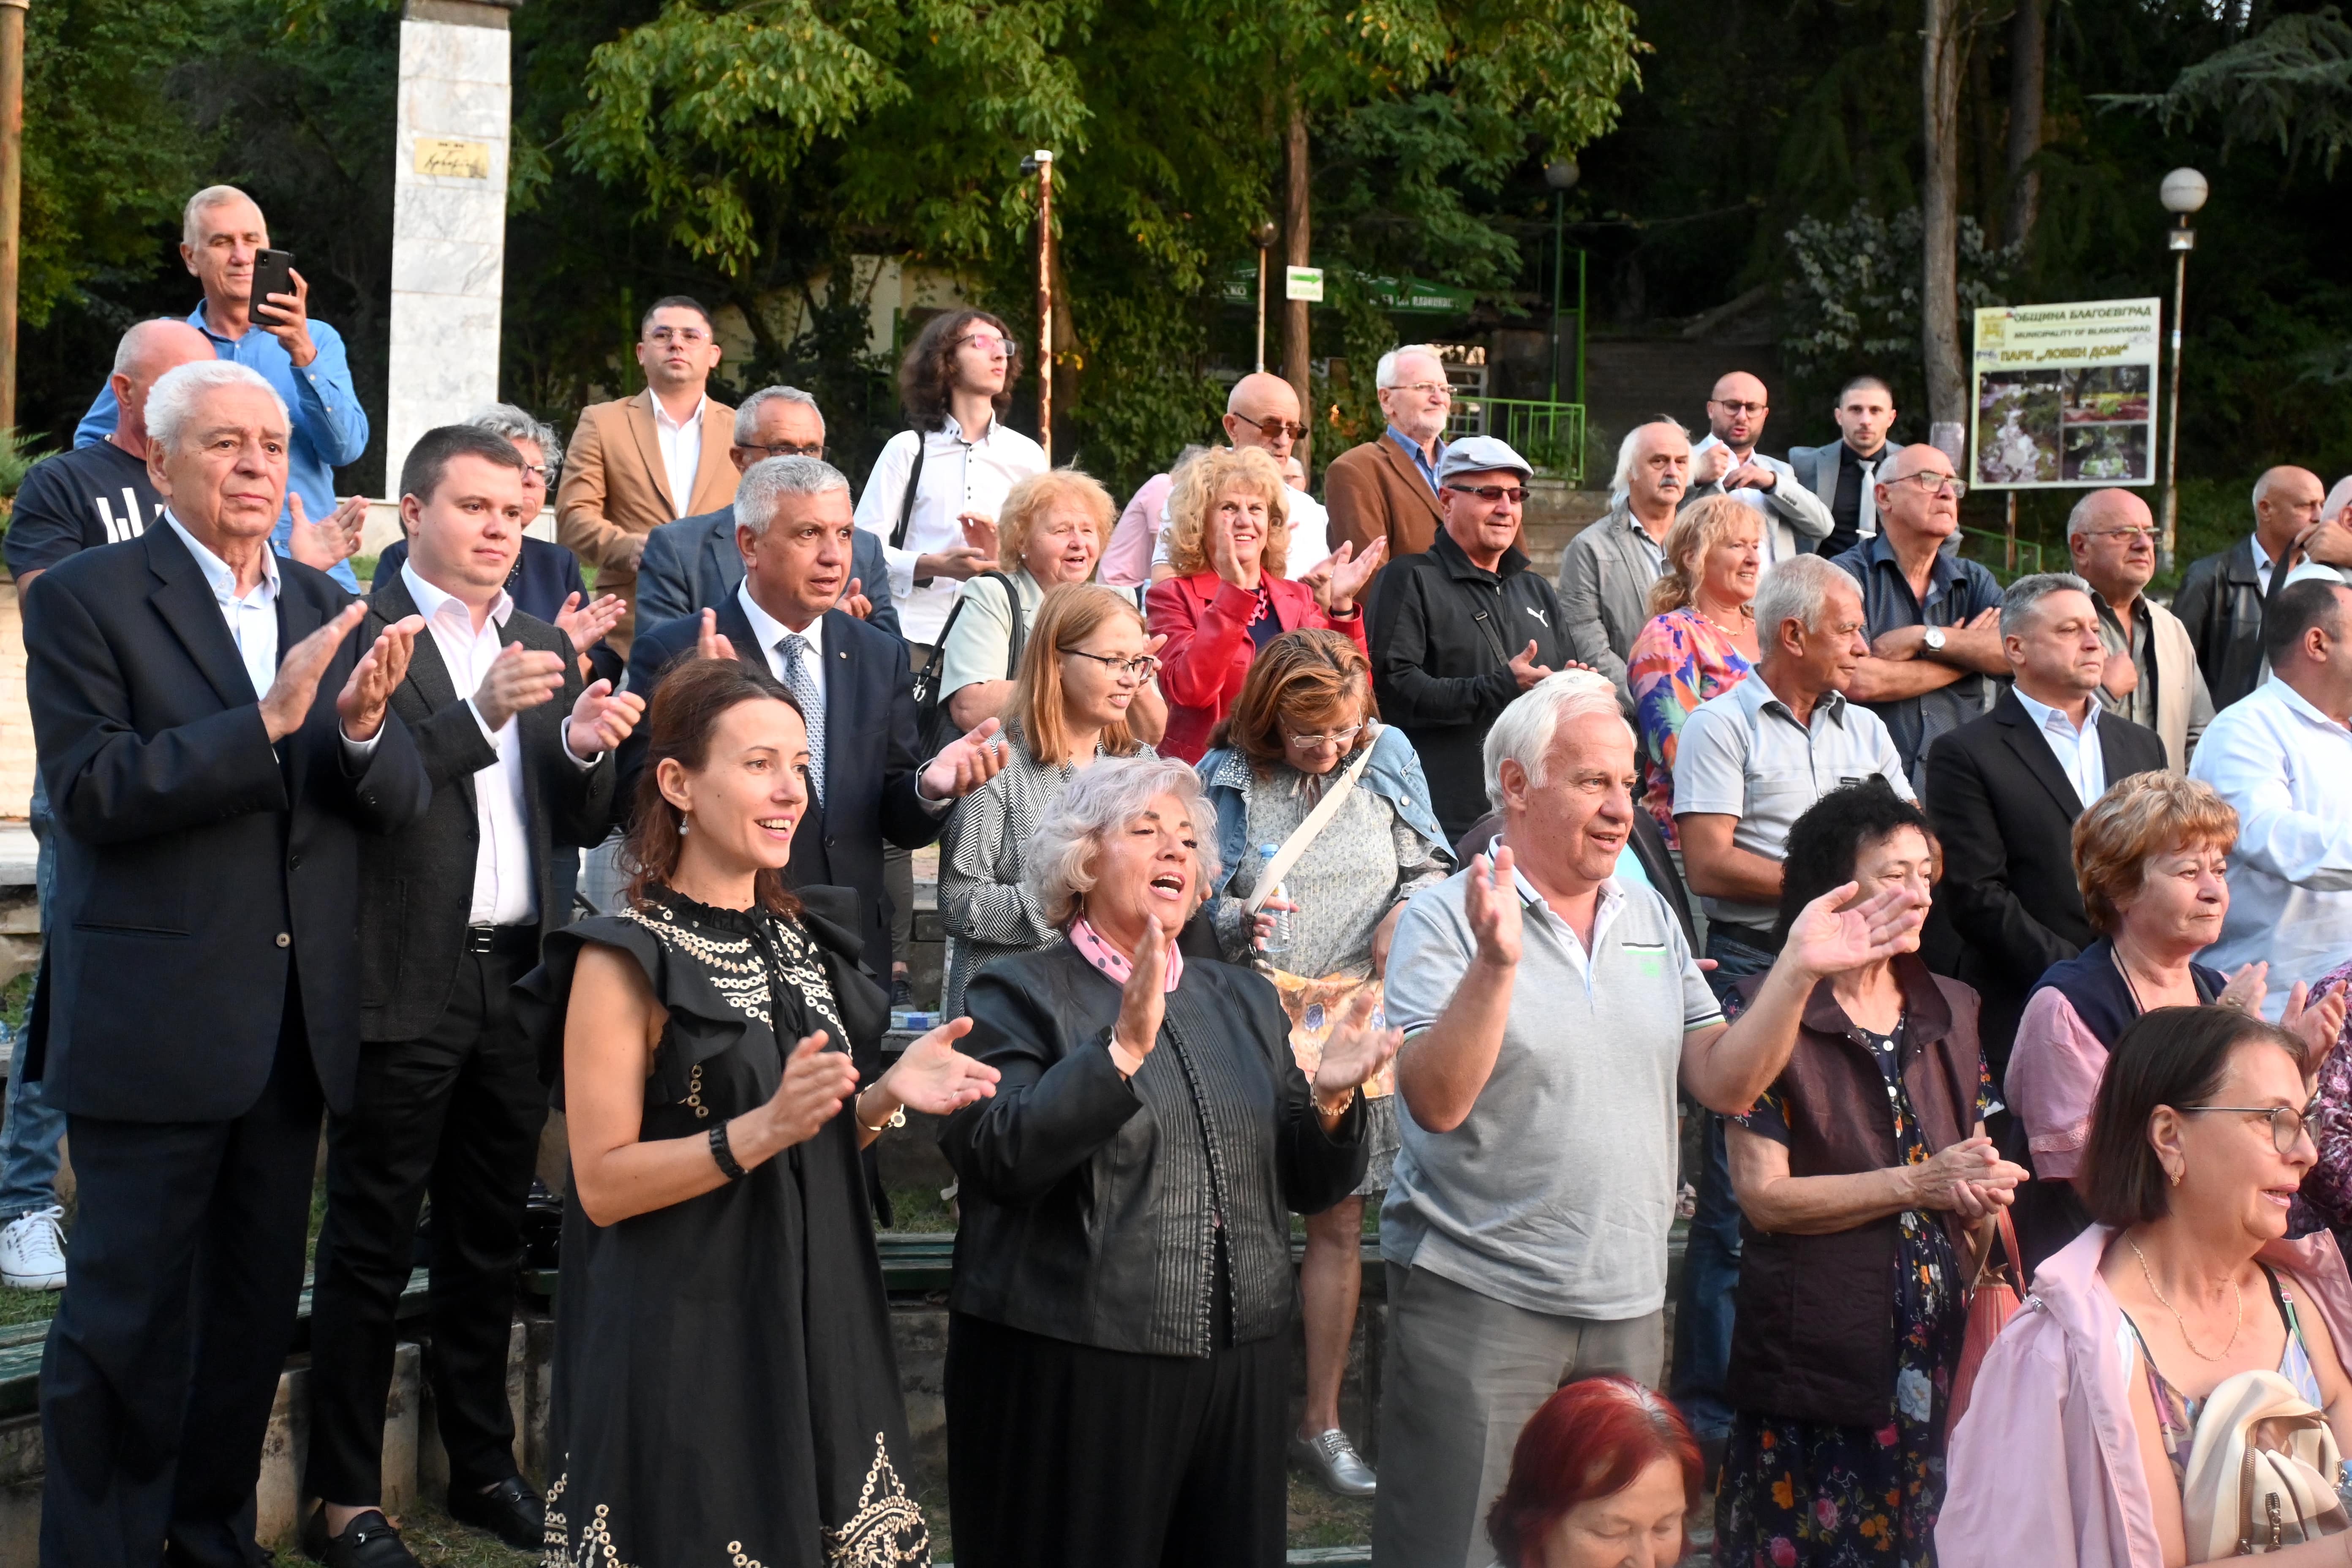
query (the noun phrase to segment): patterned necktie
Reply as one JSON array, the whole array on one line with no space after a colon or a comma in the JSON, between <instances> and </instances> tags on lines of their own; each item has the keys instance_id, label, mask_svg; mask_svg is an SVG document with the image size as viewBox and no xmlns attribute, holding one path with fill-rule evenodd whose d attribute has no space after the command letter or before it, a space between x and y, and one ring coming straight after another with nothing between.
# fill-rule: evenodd
<instances>
[{"instance_id":1,"label":"patterned necktie","mask_svg":"<svg viewBox=\"0 0 2352 1568\"><path fill-rule=\"evenodd\" d=\"M820 810L824 806L825 793L825 740L822 700L814 672L803 659L808 649L804 638L789 633L778 644L784 661L784 683L796 700L808 721L809 769L812 789Z\"/></svg>"}]
</instances>

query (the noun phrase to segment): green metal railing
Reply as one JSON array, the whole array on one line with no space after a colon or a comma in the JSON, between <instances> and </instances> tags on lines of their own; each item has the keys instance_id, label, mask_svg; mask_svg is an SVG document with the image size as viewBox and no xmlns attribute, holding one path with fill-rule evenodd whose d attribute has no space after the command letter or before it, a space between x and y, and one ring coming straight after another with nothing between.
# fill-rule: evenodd
<instances>
[{"instance_id":1,"label":"green metal railing","mask_svg":"<svg viewBox=\"0 0 2352 1568\"><path fill-rule=\"evenodd\" d=\"M1584 472L1586 411L1581 404L1476 396L1456 397L1445 433L1447 440L1473 435L1494 436L1506 441L1545 476L1566 479L1573 486L1581 485Z\"/></svg>"},{"instance_id":2,"label":"green metal railing","mask_svg":"<svg viewBox=\"0 0 2352 1568\"><path fill-rule=\"evenodd\" d=\"M1985 542L1985 547L1978 556L2004 584L2016 576L2044 572L2043 546L2036 541L2024 539L2015 540L2016 566L2006 565L2010 538L2001 531L1963 526L1960 531L1963 535Z\"/></svg>"}]
</instances>

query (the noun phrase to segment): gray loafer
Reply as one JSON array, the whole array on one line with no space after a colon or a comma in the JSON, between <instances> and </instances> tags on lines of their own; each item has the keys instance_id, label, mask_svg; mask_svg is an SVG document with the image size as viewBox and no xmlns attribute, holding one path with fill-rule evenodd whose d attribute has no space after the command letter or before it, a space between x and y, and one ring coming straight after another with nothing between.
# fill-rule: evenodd
<instances>
[{"instance_id":1,"label":"gray loafer","mask_svg":"<svg viewBox=\"0 0 2352 1568\"><path fill-rule=\"evenodd\" d=\"M1377 1491L1376 1476L1342 1430L1333 1428L1309 1437L1293 1434L1289 1443L1289 1457L1326 1489L1341 1497L1372 1497Z\"/></svg>"}]
</instances>

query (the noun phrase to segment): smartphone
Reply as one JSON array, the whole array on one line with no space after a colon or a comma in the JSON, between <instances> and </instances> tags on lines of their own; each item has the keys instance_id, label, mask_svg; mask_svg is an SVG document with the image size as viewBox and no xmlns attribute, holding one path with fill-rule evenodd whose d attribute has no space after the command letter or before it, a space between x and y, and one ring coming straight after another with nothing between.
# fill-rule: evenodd
<instances>
[{"instance_id":1,"label":"smartphone","mask_svg":"<svg viewBox=\"0 0 2352 1568\"><path fill-rule=\"evenodd\" d=\"M271 293L289 295L296 293L291 279L293 253L266 248L256 256L249 304L256 322L283 321L282 313L262 318L258 313Z\"/></svg>"}]
</instances>

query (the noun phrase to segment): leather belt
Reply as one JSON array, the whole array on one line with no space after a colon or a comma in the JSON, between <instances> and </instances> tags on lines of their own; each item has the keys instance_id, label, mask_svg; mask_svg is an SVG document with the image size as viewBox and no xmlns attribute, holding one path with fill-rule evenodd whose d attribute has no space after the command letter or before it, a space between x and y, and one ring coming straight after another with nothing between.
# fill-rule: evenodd
<instances>
[{"instance_id":1,"label":"leather belt","mask_svg":"<svg viewBox=\"0 0 2352 1568\"><path fill-rule=\"evenodd\" d=\"M478 923L468 926L466 951L478 954L509 953L535 951L538 940L538 927L534 924L497 925L487 923Z\"/></svg>"}]
</instances>

